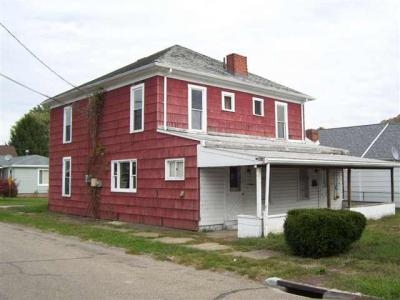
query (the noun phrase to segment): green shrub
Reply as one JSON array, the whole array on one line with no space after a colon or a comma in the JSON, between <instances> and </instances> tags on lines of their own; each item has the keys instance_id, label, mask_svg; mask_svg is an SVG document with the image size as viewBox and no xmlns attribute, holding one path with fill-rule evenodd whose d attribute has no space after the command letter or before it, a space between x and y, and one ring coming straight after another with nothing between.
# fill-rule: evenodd
<instances>
[{"instance_id":1,"label":"green shrub","mask_svg":"<svg viewBox=\"0 0 400 300\"><path fill-rule=\"evenodd\" d=\"M345 210L317 209L296 209L288 212L286 220L284 224L284 233L285 239L294 254L300 256L316 258L330 256L348 251L350 245L361 237L363 231L366 225L366 218L361 213Z\"/></svg>"}]
</instances>

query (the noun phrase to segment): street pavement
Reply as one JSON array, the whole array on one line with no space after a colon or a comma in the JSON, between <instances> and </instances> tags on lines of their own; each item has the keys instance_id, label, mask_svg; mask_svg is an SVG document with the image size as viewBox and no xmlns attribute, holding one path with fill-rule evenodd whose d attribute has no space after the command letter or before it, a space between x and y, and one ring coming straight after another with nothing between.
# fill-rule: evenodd
<instances>
[{"instance_id":1,"label":"street pavement","mask_svg":"<svg viewBox=\"0 0 400 300\"><path fill-rule=\"evenodd\" d=\"M153 299L287 299L305 299L274 289L268 288L263 284L245 279L237 275L229 273L219 273L182 266L169 262L157 261L148 256L125 254L122 250L90 242L83 242L73 237L67 237L9 224L0 223L0 299Z\"/></svg>"}]
</instances>

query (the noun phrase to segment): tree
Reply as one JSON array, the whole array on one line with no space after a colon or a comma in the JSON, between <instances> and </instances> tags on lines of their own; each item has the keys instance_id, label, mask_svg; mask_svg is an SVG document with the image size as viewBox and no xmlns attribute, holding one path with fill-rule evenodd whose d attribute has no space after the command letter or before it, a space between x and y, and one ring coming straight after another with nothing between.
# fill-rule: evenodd
<instances>
[{"instance_id":1,"label":"tree","mask_svg":"<svg viewBox=\"0 0 400 300\"><path fill-rule=\"evenodd\" d=\"M36 154L46 156L48 156L49 132L49 123L50 119L49 108L44 106L39 105L32 109L14 124L10 132L11 138L9 144L15 147L18 155L24 155L26 150L29 150L29 154Z\"/></svg>"},{"instance_id":2,"label":"tree","mask_svg":"<svg viewBox=\"0 0 400 300\"><path fill-rule=\"evenodd\" d=\"M381 124L387 124L385 123L396 124L400 124L400 114L392 118L390 118L386 120L381 121Z\"/></svg>"}]
</instances>

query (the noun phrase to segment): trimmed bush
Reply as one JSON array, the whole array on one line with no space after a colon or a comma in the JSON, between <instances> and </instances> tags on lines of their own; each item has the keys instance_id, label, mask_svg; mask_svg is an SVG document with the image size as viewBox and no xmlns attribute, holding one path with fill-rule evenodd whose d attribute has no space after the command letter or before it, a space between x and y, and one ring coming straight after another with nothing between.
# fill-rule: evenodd
<instances>
[{"instance_id":1,"label":"trimmed bush","mask_svg":"<svg viewBox=\"0 0 400 300\"><path fill-rule=\"evenodd\" d=\"M1 179L0 177L0 196L5 197L16 197L18 194L18 188L16 183L14 179L11 180L11 185L8 181L8 179Z\"/></svg>"},{"instance_id":2,"label":"trimmed bush","mask_svg":"<svg viewBox=\"0 0 400 300\"><path fill-rule=\"evenodd\" d=\"M300 256L317 258L330 256L348 251L350 245L361 237L363 231L366 225L366 218L360 213L347 210L315 209L296 209L288 212L286 220L284 224L284 233L285 239L294 254Z\"/></svg>"}]
</instances>

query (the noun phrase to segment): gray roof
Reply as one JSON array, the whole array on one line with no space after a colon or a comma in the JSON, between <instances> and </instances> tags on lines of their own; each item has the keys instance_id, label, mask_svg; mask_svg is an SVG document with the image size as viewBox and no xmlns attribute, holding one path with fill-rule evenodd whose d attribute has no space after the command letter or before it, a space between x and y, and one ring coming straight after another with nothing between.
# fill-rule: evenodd
<instances>
[{"instance_id":1,"label":"gray roof","mask_svg":"<svg viewBox=\"0 0 400 300\"><path fill-rule=\"evenodd\" d=\"M327 129L319 129L319 141L321 145L332 147L337 147L349 150L351 155L357 156L361 157L365 151L369 148L364 157L386 160L393 160L391 147L395 147L400 152L400 124L373 124L367 125Z\"/></svg>"},{"instance_id":2,"label":"gray roof","mask_svg":"<svg viewBox=\"0 0 400 300\"><path fill-rule=\"evenodd\" d=\"M83 88L101 81L113 78L113 77L153 63L159 63L167 66L171 68L180 68L185 70L205 73L211 75L217 75L229 78L234 78L242 81L245 83L254 84L263 87L272 88L284 91L298 94L302 96L306 96L312 99L312 97L290 88L249 72L247 76L235 75L225 70L223 62L192 50L179 45L174 45L151 55L140 59L135 62L88 82L80 86L79 88Z\"/></svg>"},{"instance_id":3,"label":"gray roof","mask_svg":"<svg viewBox=\"0 0 400 300\"><path fill-rule=\"evenodd\" d=\"M46 157L38 155L31 155L12 157L5 155L0 155L0 167L14 167L35 166L39 166L48 167L49 161L50 160Z\"/></svg>"}]
</instances>

